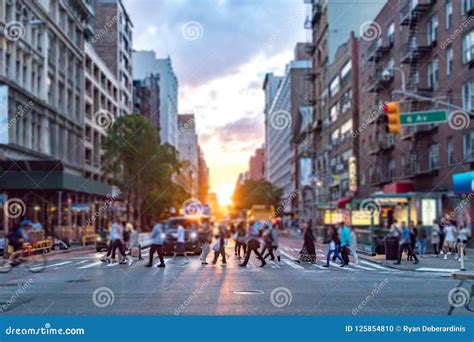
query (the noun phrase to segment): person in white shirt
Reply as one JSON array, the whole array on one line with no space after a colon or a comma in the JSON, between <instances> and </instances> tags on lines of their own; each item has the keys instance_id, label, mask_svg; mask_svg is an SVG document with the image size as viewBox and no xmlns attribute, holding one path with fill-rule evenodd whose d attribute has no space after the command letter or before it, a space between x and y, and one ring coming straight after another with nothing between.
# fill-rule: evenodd
<instances>
[{"instance_id":1,"label":"person in white shirt","mask_svg":"<svg viewBox=\"0 0 474 342\"><path fill-rule=\"evenodd\" d=\"M351 229L351 242L352 242L350 246L350 253L353 258L353 263L356 265L358 265L359 259L357 253L357 237L354 226L352 226Z\"/></svg>"},{"instance_id":2,"label":"person in white shirt","mask_svg":"<svg viewBox=\"0 0 474 342\"><path fill-rule=\"evenodd\" d=\"M185 248L185 230L184 228L180 223L177 228L177 242L175 251L173 256L171 262L174 262L178 254L183 255L184 255L185 258L184 263L185 264L189 263L189 259Z\"/></svg>"},{"instance_id":3,"label":"person in white shirt","mask_svg":"<svg viewBox=\"0 0 474 342\"><path fill-rule=\"evenodd\" d=\"M126 258L130 266L132 262L132 256L126 255L125 246L122 240L125 223L121 224L114 222L112 225L110 236L112 241L112 250L111 261L109 266L112 266L115 262L115 254L117 249L118 249L122 257L120 264L124 264Z\"/></svg>"},{"instance_id":4,"label":"person in white shirt","mask_svg":"<svg viewBox=\"0 0 474 342\"><path fill-rule=\"evenodd\" d=\"M164 240L163 236L164 236L162 228L162 224L158 223L154 225L153 230L151 235L151 239L152 243L150 248L149 257L149 263L144 266L148 267L152 267L153 263L153 256L156 251L158 255L160 260L160 264L157 267L163 268L165 265L163 253L163 248L162 250Z\"/></svg>"},{"instance_id":5,"label":"person in white shirt","mask_svg":"<svg viewBox=\"0 0 474 342\"><path fill-rule=\"evenodd\" d=\"M465 223L462 223L460 227L458 235L457 242L458 249L463 249L464 260L466 260L467 259L466 254L466 246L469 241L470 235L471 237L471 232L469 228L467 227ZM458 254L456 254L456 258L460 259L461 261L461 257L458 258ZM461 252L460 250L459 253Z\"/></svg>"},{"instance_id":6,"label":"person in white shirt","mask_svg":"<svg viewBox=\"0 0 474 342\"><path fill-rule=\"evenodd\" d=\"M452 253L456 239L455 238L457 230L456 228L450 220L447 225L444 227L443 231L445 235L444 243L443 245L445 253L444 258L444 260L446 260L448 255Z\"/></svg>"}]
</instances>

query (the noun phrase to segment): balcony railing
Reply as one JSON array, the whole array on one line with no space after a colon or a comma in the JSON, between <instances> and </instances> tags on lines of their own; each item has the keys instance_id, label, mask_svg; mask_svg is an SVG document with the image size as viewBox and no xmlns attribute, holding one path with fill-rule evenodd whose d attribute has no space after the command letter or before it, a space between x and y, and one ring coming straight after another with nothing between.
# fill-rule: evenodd
<instances>
[{"instance_id":1,"label":"balcony railing","mask_svg":"<svg viewBox=\"0 0 474 342\"><path fill-rule=\"evenodd\" d=\"M435 41L431 42L428 42L428 33L418 32L416 39L410 42L403 44L400 49L400 62L403 64L409 64L417 61L431 51L435 45Z\"/></svg>"},{"instance_id":2,"label":"balcony railing","mask_svg":"<svg viewBox=\"0 0 474 342\"><path fill-rule=\"evenodd\" d=\"M417 21L420 17L431 9L435 2L435 0L408 0L405 4L400 11L400 21L401 25L408 25Z\"/></svg>"},{"instance_id":3,"label":"balcony railing","mask_svg":"<svg viewBox=\"0 0 474 342\"><path fill-rule=\"evenodd\" d=\"M377 63L384 55L390 51L393 45L393 43L391 42L387 42L381 37L373 42L369 47L367 53L367 60L369 61L373 61Z\"/></svg>"}]
</instances>

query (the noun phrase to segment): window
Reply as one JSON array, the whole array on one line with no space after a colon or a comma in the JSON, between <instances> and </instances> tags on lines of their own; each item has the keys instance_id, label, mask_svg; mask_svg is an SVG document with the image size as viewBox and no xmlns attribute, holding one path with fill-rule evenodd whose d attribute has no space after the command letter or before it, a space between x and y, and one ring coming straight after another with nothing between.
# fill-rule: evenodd
<instances>
[{"instance_id":1,"label":"window","mask_svg":"<svg viewBox=\"0 0 474 342\"><path fill-rule=\"evenodd\" d=\"M438 17L436 16L434 16L430 18L428 22L428 44L430 44L430 45L436 42L438 33Z\"/></svg>"},{"instance_id":2,"label":"window","mask_svg":"<svg viewBox=\"0 0 474 342\"><path fill-rule=\"evenodd\" d=\"M439 59L434 57L428 66L428 85L429 87L434 89L438 87L439 73Z\"/></svg>"},{"instance_id":3,"label":"window","mask_svg":"<svg viewBox=\"0 0 474 342\"><path fill-rule=\"evenodd\" d=\"M351 61L348 61L343 67L341 71L341 79L344 79L351 71L352 65Z\"/></svg>"},{"instance_id":4,"label":"window","mask_svg":"<svg viewBox=\"0 0 474 342\"><path fill-rule=\"evenodd\" d=\"M474 81L470 81L463 84L462 92L463 108L467 111L473 111L474 109Z\"/></svg>"},{"instance_id":5,"label":"window","mask_svg":"<svg viewBox=\"0 0 474 342\"><path fill-rule=\"evenodd\" d=\"M468 63L472 60L474 59L473 57L474 51L474 31L471 31L463 37L462 42L463 63Z\"/></svg>"},{"instance_id":6,"label":"window","mask_svg":"<svg viewBox=\"0 0 474 342\"><path fill-rule=\"evenodd\" d=\"M332 97L338 93L340 88L339 79L337 75L330 83L329 90L329 96Z\"/></svg>"},{"instance_id":7,"label":"window","mask_svg":"<svg viewBox=\"0 0 474 342\"><path fill-rule=\"evenodd\" d=\"M464 134L464 160L467 161L474 161L474 131L469 131Z\"/></svg>"},{"instance_id":8,"label":"window","mask_svg":"<svg viewBox=\"0 0 474 342\"><path fill-rule=\"evenodd\" d=\"M453 139L454 138L450 137L447 142L447 157L448 165L451 165L455 163L454 150Z\"/></svg>"},{"instance_id":9,"label":"window","mask_svg":"<svg viewBox=\"0 0 474 342\"><path fill-rule=\"evenodd\" d=\"M344 93L344 94L341 99L341 113L345 113L347 111L351 109L352 91L351 89Z\"/></svg>"},{"instance_id":10,"label":"window","mask_svg":"<svg viewBox=\"0 0 474 342\"><path fill-rule=\"evenodd\" d=\"M452 0L446 0L445 9L445 25L446 29L450 29L452 25L452 21L453 7Z\"/></svg>"},{"instance_id":11,"label":"window","mask_svg":"<svg viewBox=\"0 0 474 342\"><path fill-rule=\"evenodd\" d=\"M337 103L333 105L330 110L330 122L332 123L336 121L338 117L339 114L338 109L338 103Z\"/></svg>"},{"instance_id":12,"label":"window","mask_svg":"<svg viewBox=\"0 0 474 342\"><path fill-rule=\"evenodd\" d=\"M394 22L391 22L387 28L387 41L389 45L393 45L394 44L394 40L395 28Z\"/></svg>"},{"instance_id":13,"label":"window","mask_svg":"<svg viewBox=\"0 0 474 342\"><path fill-rule=\"evenodd\" d=\"M429 152L428 159L429 157L429 166L430 170L433 170L439 168L439 144L435 143L437 144L434 144L430 147Z\"/></svg>"},{"instance_id":14,"label":"window","mask_svg":"<svg viewBox=\"0 0 474 342\"><path fill-rule=\"evenodd\" d=\"M462 0L462 15L464 15L468 14L468 12L474 8L474 0Z\"/></svg>"},{"instance_id":15,"label":"window","mask_svg":"<svg viewBox=\"0 0 474 342\"><path fill-rule=\"evenodd\" d=\"M453 50L452 46L451 46L447 48L446 53L446 75L450 75L452 73L453 69Z\"/></svg>"},{"instance_id":16,"label":"window","mask_svg":"<svg viewBox=\"0 0 474 342\"><path fill-rule=\"evenodd\" d=\"M394 159L393 159L391 160L390 160L388 168L388 176L389 180L394 180L396 176L396 163Z\"/></svg>"}]
</instances>

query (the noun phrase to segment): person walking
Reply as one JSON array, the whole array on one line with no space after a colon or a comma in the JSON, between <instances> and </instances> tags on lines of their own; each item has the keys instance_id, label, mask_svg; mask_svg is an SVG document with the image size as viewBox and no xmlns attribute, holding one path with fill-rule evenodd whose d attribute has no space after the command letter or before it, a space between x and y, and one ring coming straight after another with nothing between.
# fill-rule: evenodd
<instances>
[{"instance_id":1,"label":"person walking","mask_svg":"<svg viewBox=\"0 0 474 342\"><path fill-rule=\"evenodd\" d=\"M137 250L138 261L139 260L143 260L141 252L141 247L139 239L139 233L138 229L136 229L130 223L131 229L131 234L130 247L132 258L135 250Z\"/></svg>"},{"instance_id":2,"label":"person walking","mask_svg":"<svg viewBox=\"0 0 474 342\"><path fill-rule=\"evenodd\" d=\"M198 241L201 248L201 253L200 258L202 266L203 265L207 265L207 257L210 251L210 244L212 240L212 232L209 226L209 223L205 222L202 226L198 233Z\"/></svg>"},{"instance_id":3,"label":"person walking","mask_svg":"<svg viewBox=\"0 0 474 342\"><path fill-rule=\"evenodd\" d=\"M334 258L338 259L343 266L344 262L342 258L339 253L339 248L340 244L339 237L337 230L335 227L331 227L330 237L330 241L328 247L326 258L326 264L322 266L325 267L329 268L331 255L335 254L334 255Z\"/></svg>"},{"instance_id":4,"label":"person walking","mask_svg":"<svg viewBox=\"0 0 474 342\"><path fill-rule=\"evenodd\" d=\"M260 267L265 267L266 263L259 251L260 245L258 238L259 236L259 232L254 222L251 221L249 231L247 235L242 241L247 241L247 249L244 261L238 266L242 267L246 267L249 261L252 251L255 252L254 253L261 262Z\"/></svg>"},{"instance_id":5,"label":"person walking","mask_svg":"<svg viewBox=\"0 0 474 342\"><path fill-rule=\"evenodd\" d=\"M351 236L350 229L346 226L344 222L341 222L340 225L338 232L340 238L341 246L341 255L344 262L344 264L340 266L343 267L347 265L349 265L349 257L351 242Z\"/></svg>"},{"instance_id":6,"label":"person walking","mask_svg":"<svg viewBox=\"0 0 474 342\"><path fill-rule=\"evenodd\" d=\"M443 247L444 251L444 260L447 260L448 255L451 255L453 252L456 239L456 235L457 231L456 227L451 220L450 220L443 230L445 238L444 239Z\"/></svg>"},{"instance_id":7,"label":"person walking","mask_svg":"<svg viewBox=\"0 0 474 342\"><path fill-rule=\"evenodd\" d=\"M234 236L235 242L235 254L239 260L240 258L241 260L241 251L243 248L243 254L245 257L247 245L242 240L246 235L245 223L244 222L240 222L237 228L237 230Z\"/></svg>"},{"instance_id":8,"label":"person walking","mask_svg":"<svg viewBox=\"0 0 474 342\"><path fill-rule=\"evenodd\" d=\"M314 264L316 261L315 239L313 233L312 224L312 220L310 220L304 224L304 242L303 247L300 252L300 259L295 262L300 263L303 261L307 261Z\"/></svg>"},{"instance_id":9,"label":"person walking","mask_svg":"<svg viewBox=\"0 0 474 342\"><path fill-rule=\"evenodd\" d=\"M273 253L272 238L272 231L271 224L267 222L264 226L264 229L262 233L262 237L264 245L264 246L260 252L261 255L265 257L263 258L266 259L265 256L265 251L269 251L267 252L271 257L272 262L275 258Z\"/></svg>"},{"instance_id":10,"label":"person walking","mask_svg":"<svg viewBox=\"0 0 474 342\"><path fill-rule=\"evenodd\" d=\"M460 225L459 233L458 234L457 243L459 250L459 256L458 260L461 261L461 257L464 256L464 260L467 260L466 251L466 246L469 241L471 234L469 227L468 229L465 223L464 223ZM461 253L461 248L463 251L462 255Z\"/></svg>"},{"instance_id":11,"label":"person walking","mask_svg":"<svg viewBox=\"0 0 474 342\"><path fill-rule=\"evenodd\" d=\"M278 243L279 233L277 228L273 227L270 230L270 246L267 247L268 251L266 255L264 255L264 259L266 259L269 255L271 261L274 261L276 256L278 263L281 264L281 255L278 249L279 244Z\"/></svg>"},{"instance_id":12,"label":"person walking","mask_svg":"<svg viewBox=\"0 0 474 342\"><path fill-rule=\"evenodd\" d=\"M161 263L156 266L164 269L165 266L163 248L164 235L163 232L162 224L158 223L154 225L151 236L151 245L149 253L149 263L144 266L149 267L153 267L153 257L155 252L157 252Z\"/></svg>"},{"instance_id":13,"label":"person walking","mask_svg":"<svg viewBox=\"0 0 474 342\"><path fill-rule=\"evenodd\" d=\"M176 248L174 252L173 256L170 262L174 263L176 258L178 254L183 255L185 259L183 263L183 265L189 263L189 259L185 248L185 230L184 228L180 223L177 228L177 241Z\"/></svg>"},{"instance_id":14,"label":"person walking","mask_svg":"<svg viewBox=\"0 0 474 342\"><path fill-rule=\"evenodd\" d=\"M359 260L357 252L357 236L354 225L351 228L351 240L350 253L353 258L354 265L358 265L359 264Z\"/></svg>"},{"instance_id":15,"label":"person walking","mask_svg":"<svg viewBox=\"0 0 474 342\"><path fill-rule=\"evenodd\" d=\"M113 266L115 263L115 255L117 250L120 252L122 259L119 263L124 264L126 258L130 266L132 262L131 256L126 255L126 253L122 238L123 240L124 222L121 224L116 222L112 224L111 235L112 245L112 249L111 260L108 266Z\"/></svg>"},{"instance_id":16,"label":"person walking","mask_svg":"<svg viewBox=\"0 0 474 342\"><path fill-rule=\"evenodd\" d=\"M410 228L410 245L413 252L413 254L415 254L417 238L417 230L415 226L414 221L410 221L409 230ZM408 261L412 261L413 259L412 255L408 255L407 259Z\"/></svg>"},{"instance_id":17,"label":"person walking","mask_svg":"<svg viewBox=\"0 0 474 342\"><path fill-rule=\"evenodd\" d=\"M408 255L413 257L414 261L415 259L414 264L418 264L418 259L414 253L411 247L410 234L410 229L406 224L406 222L402 222L402 227L399 249L397 262L393 263L396 265L400 265L403 252L407 250Z\"/></svg>"},{"instance_id":18,"label":"person walking","mask_svg":"<svg viewBox=\"0 0 474 342\"><path fill-rule=\"evenodd\" d=\"M422 259L426 257L427 243L427 232L425 227L423 226L421 221L418 221L417 227L418 249L418 253Z\"/></svg>"},{"instance_id":19,"label":"person walking","mask_svg":"<svg viewBox=\"0 0 474 342\"><path fill-rule=\"evenodd\" d=\"M434 256L437 257L439 256L439 248L440 240L441 230L438 223L436 219L434 221L433 219L433 224L430 237L432 246L434 251Z\"/></svg>"},{"instance_id":20,"label":"person walking","mask_svg":"<svg viewBox=\"0 0 474 342\"><path fill-rule=\"evenodd\" d=\"M222 265L226 265L226 255L225 250L226 240L227 228L225 224L221 223L219 227L219 233L218 240L219 238L218 250L214 249L214 258L212 263L214 266L217 262L220 254L222 258Z\"/></svg>"}]
</instances>

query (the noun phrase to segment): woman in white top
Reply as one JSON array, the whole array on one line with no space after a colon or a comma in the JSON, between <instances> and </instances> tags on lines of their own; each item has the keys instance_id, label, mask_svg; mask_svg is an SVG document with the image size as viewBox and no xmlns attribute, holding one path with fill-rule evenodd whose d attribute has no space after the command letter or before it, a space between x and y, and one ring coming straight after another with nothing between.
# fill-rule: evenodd
<instances>
[{"instance_id":1,"label":"woman in white top","mask_svg":"<svg viewBox=\"0 0 474 342\"><path fill-rule=\"evenodd\" d=\"M443 231L445 235L444 246L443 245L445 254L444 259L445 260L446 260L448 255L452 253L456 239L455 238L457 230L453 223L450 220L447 225L444 227Z\"/></svg>"},{"instance_id":2,"label":"woman in white top","mask_svg":"<svg viewBox=\"0 0 474 342\"><path fill-rule=\"evenodd\" d=\"M358 265L359 257L358 259L357 250L357 237L354 226L352 226L351 229L351 238L350 253L353 258L353 261L354 265Z\"/></svg>"},{"instance_id":3,"label":"woman in white top","mask_svg":"<svg viewBox=\"0 0 474 342\"><path fill-rule=\"evenodd\" d=\"M431 244L432 244L435 255L435 257L438 257L439 253L439 248L440 240L441 230L437 222L437 220L433 220L433 224L431 234Z\"/></svg>"}]
</instances>

